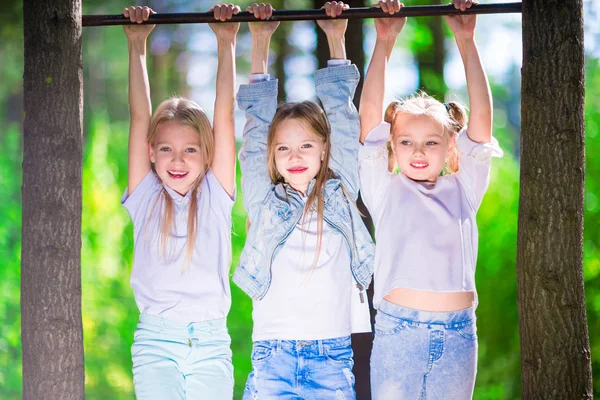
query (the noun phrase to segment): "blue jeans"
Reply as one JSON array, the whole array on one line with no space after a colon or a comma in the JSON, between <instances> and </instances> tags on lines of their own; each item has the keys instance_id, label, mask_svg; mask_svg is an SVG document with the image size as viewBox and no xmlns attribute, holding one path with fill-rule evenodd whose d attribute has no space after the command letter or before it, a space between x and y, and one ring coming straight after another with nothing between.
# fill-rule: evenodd
<instances>
[{"instance_id":1,"label":"blue jeans","mask_svg":"<svg viewBox=\"0 0 600 400\"><path fill-rule=\"evenodd\" d=\"M137 399L212 399L216 400L233 399L233 367L231 361L230 338L227 331L225 319L220 319L188 324L177 323L155 316L141 313L132 348L134 386Z\"/></svg>"},{"instance_id":2,"label":"blue jeans","mask_svg":"<svg viewBox=\"0 0 600 400\"><path fill-rule=\"evenodd\" d=\"M274 340L258 341L254 343L252 354L252 370L248 378L243 398L245 400L264 400L279 399L283 400L298 399L314 400L333 399L339 400L346 399L355 399L353 367L353 355L350 336L324 340Z\"/></svg>"},{"instance_id":3,"label":"blue jeans","mask_svg":"<svg viewBox=\"0 0 600 400\"><path fill-rule=\"evenodd\" d=\"M371 387L373 400L402 399L447 399L460 400L472 398L477 366L477 347L475 307L453 312L432 312L409 309L383 300L376 315L375 334L371 359Z\"/></svg>"}]
</instances>

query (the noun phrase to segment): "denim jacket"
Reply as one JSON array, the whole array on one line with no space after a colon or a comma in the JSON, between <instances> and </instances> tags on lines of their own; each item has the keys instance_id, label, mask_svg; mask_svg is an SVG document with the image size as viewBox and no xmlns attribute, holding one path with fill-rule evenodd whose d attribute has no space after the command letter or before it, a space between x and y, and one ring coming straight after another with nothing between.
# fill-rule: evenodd
<instances>
[{"instance_id":1,"label":"denim jacket","mask_svg":"<svg viewBox=\"0 0 600 400\"><path fill-rule=\"evenodd\" d=\"M239 108L246 112L246 124L244 130L244 142L238 155L242 174L242 191L244 203L250 222L250 226L240 260L232 280L254 300L261 300L268 291L271 281L271 264L304 213L304 204L300 194L288 185L271 183L267 167L267 139L268 129L277 108L277 79L240 86L237 97ZM324 68L315 73L317 95L322 103L331 127L331 149L329 165L337 177L326 182L324 186L324 221L345 237L351 261L351 270L359 290L367 288L372 278L374 261L374 245L355 204L344 195L342 185L353 201L357 199L359 189L358 160L360 123L358 114L352 102L353 95L359 80L359 74L355 65ZM308 186L307 194L312 191L315 179Z\"/></svg>"}]
</instances>

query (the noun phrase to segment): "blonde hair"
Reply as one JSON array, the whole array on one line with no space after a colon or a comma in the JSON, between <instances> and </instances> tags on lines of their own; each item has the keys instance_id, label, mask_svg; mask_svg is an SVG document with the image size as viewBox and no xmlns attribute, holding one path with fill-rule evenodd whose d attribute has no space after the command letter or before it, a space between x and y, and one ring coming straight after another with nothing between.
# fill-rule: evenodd
<instances>
[{"instance_id":1,"label":"blonde hair","mask_svg":"<svg viewBox=\"0 0 600 400\"><path fill-rule=\"evenodd\" d=\"M388 105L384 117L385 122L390 123L391 127L390 131L393 132L396 121L396 117L399 113L403 113L413 115L425 115L437 122L444 128L444 132L451 137L458 135L459 131L467 124L468 118L465 106L457 102L443 103L421 91L416 94L402 101L394 101ZM459 156L458 151L455 146L444 169L445 173L456 173L459 168ZM395 167L395 158L393 155L393 150L390 143L388 143L388 151L389 161L388 168L391 173Z\"/></svg>"},{"instance_id":2,"label":"blonde hair","mask_svg":"<svg viewBox=\"0 0 600 400\"><path fill-rule=\"evenodd\" d=\"M323 190L326 182L330 179L335 178L335 174L329 167L329 161L331 145L330 138L331 129L324 110L314 102L306 101L298 103L286 103L279 106L269 127L267 141L267 160L269 176L273 184L284 183L284 179L277 169L275 162L275 134L278 128L285 120L292 119L296 120L312 133L323 143L324 153L320 168L315 178L315 183L312 191L307 198L303 220L303 223L312 209L316 208L317 214L317 248L311 271L316 266L321 248L322 242L323 219L324 211L324 195Z\"/></svg>"},{"instance_id":3,"label":"blonde hair","mask_svg":"<svg viewBox=\"0 0 600 400\"><path fill-rule=\"evenodd\" d=\"M154 147L159 126L163 123L173 121L196 132L199 144L199 150L202 162L201 172L190 188L191 194L191 199L188 211L187 241L186 252L186 263L182 273L189 267L196 240L198 223L197 214L198 207L197 196L200 185L205 177L214 157L214 136L210 121L201 107L196 103L188 99L179 97L173 97L166 100L159 105L151 121L147 137L147 142ZM171 197L164 187L157 199L149 218L149 221L160 198L163 205L159 231L161 246L161 254L165 256L168 238L174 227L174 205ZM153 164L152 169L156 172Z\"/></svg>"}]
</instances>

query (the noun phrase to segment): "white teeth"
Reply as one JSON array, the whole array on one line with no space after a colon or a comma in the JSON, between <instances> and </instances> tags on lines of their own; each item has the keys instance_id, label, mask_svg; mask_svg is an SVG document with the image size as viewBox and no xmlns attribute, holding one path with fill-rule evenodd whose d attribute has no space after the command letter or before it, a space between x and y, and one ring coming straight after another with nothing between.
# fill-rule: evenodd
<instances>
[{"instance_id":1,"label":"white teeth","mask_svg":"<svg viewBox=\"0 0 600 400\"><path fill-rule=\"evenodd\" d=\"M186 172L176 171L169 171L170 174L177 176L182 176L186 174Z\"/></svg>"}]
</instances>

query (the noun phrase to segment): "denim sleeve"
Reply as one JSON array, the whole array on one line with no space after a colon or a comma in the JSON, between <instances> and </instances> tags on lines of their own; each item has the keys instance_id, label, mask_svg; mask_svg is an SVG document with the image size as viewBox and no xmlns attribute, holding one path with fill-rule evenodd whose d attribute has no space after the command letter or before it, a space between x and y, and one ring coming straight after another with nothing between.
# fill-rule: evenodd
<instances>
[{"instance_id":1,"label":"denim sleeve","mask_svg":"<svg viewBox=\"0 0 600 400\"><path fill-rule=\"evenodd\" d=\"M262 202L272 186L268 173L267 156L267 139L268 129L277 108L277 80L269 80L256 83L241 85L237 95L238 106L246 115L246 122L243 133L243 143L239 153L239 159L242 176L242 194L245 208L252 223L256 216Z\"/></svg>"},{"instance_id":2,"label":"denim sleeve","mask_svg":"<svg viewBox=\"0 0 600 400\"><path fill-rule=\"evenodd\" d=\"M353 199L357 198L359 189L358 166L358 154L360 146L359 138L360 134L360 122L358 113L353 103L354 93L360 78L356 65L331 67L318 70L315 75L317 94L322 103L331 127L331 150L329 163L330 167L340 178L345 188L349 192Z\"/></svg>"}]
</instances>

